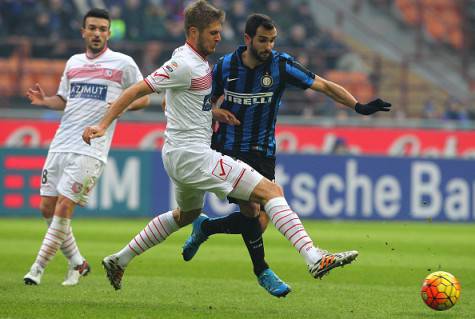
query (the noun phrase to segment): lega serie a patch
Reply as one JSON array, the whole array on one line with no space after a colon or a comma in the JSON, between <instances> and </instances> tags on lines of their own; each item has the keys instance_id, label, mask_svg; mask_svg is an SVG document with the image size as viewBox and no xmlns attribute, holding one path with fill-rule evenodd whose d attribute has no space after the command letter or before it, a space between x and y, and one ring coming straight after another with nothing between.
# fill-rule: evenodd
<instances>
[{"instance_id":1,"label":"lega serie a patch","mask_svg":"<svg viewBox=\"0 0 475 319\"><path fill-rule=\"evenodd\" d=\"M170 63L164 65L164 67L167 71L172 72L178 68L178 64L174 61L173 61L169 62Z\"/></svg>"}]
</instances>

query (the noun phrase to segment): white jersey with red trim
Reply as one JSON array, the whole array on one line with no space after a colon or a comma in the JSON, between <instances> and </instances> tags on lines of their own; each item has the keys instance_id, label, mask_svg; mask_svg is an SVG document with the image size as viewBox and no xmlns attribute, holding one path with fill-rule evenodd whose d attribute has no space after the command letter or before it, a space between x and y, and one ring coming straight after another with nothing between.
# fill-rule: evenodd
<instances>
[{"instance_id":1,"label":"white jersey with red trim","mask_svg":"<svg viewBox=\"0 0 475 319\"><path fill-rule=\"evenodd\" d=\"M141 72L132 58L126 55L106 48L102 54L90 60L85 53L74 55L67 61L57 94L67 102L60 125L50 146L50 152L69 152L87 155L98 159L106 163L115 127L115 121L110 126L104 136L91 141L91 147L82 140L82 134L85 127L97 124L104 115L110 102L115 101L125 89L143 79Z\"/></svg>"},{"instance_id":2,"label":"white jersey with red trim","mask_svg":"<svg viewBox=\"0 0 475 319\"><path fill-rule=\"evenodd\" d=\"M212 75L210 67L207 61L194 50L189 44L185 44L174 51L170 60L146 78L145 82L149 85L151 89L157 92L165 92L166 106L165 114L167 119L167 124L165 134L166 141L171 145L180 146L188 144L201 144L210 145L212 132L211 127L212 118L211 109L211 105L209 99L211 91Z\"/></svg>"}]
</instances>

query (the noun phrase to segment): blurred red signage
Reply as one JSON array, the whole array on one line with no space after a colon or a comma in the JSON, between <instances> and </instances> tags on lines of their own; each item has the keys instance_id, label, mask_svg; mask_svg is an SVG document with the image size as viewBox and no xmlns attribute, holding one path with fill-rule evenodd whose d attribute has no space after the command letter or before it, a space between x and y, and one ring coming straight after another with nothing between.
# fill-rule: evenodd
<instances>
[{"instance_id":1,"label":"blurred red signage","mask_svg":"<svg viewBox=\"0 0 475 319\"><path fill-rule=\"evenodd\" d=\"M462 131L426 129L378 128L344 127L333 128L290 125L277 125L277 141L279 151L289 153L334 153L338 147L338 152L358 154L388 155L397 156L454 157L475 158L475 131ZM27 120L12 120L2 119L0 123L0 145L12 147L47 147L54 135L59 123L55 121ZM165 123L161 122L155 123L119 122L116 131L112 144L114 148L145 149L159 149L163 143Z\"/></svg>"}]
</instances>

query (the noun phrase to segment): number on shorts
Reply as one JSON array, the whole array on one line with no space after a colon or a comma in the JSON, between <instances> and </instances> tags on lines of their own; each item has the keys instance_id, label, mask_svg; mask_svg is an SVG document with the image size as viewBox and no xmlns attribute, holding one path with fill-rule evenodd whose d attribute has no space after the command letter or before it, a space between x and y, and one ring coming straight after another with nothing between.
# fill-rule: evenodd
<instances>
[{"instance_id":1,"label":"number on shorts","mask_svg":"<svg viewBox=\"0 0 475 319\"><path fill-rule=\"evenodd\" d=\"M44 169L42 172L42 178L41 180L42 184L46 184L47 182L47 177L48 173L47 169Z\"/></svg>"}]
</instances>

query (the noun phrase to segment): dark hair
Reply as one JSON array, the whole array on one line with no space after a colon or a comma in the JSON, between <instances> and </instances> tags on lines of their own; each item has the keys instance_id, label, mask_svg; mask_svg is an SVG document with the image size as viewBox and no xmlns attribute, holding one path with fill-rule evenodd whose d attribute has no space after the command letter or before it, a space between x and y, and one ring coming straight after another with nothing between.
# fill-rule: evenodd
<instances>
[{"instance_id":1,"label":"dark hair","mask_svg":"<svg viewBox=\"0 0 475 319\"><path fill-rule=\"evenodd\" d=\"M216 8L203 0L199 0L187 6L184 12L185 14L185 33L188 34L190 27L196 27L200 31L204 30L207 27L212 23L216 21L221 21L219 22L224 23L225 15L224 11Z\"/></svg>"},{"instance_id":2,"label":"dark hair","mask_svg":"<svg viewBox=\"0 0 475 319\"><path fill-rule=\"evenodd\" d=\"M265 28L266 30L270 30L276 28L276 26L272 19L268 16L263 14L259 14L255 13L257 14L251 14L247 19L245 27L245 34L249 35L252 38L256 35L257 29L261 26Z\"/></svg>"},{"instance_id":3,"label":"dark hair","mask_svg":"<svg viewBox=\"0 0 475 319\"><path fill-rule=\"evenodd\" d=\"M92 17L105 19L109 21L109 28L110 26L111 20L109 14L109 13L107 10L98 8L93 8L87 12L83 19L83 28L87 27L86 26L86 20L88 17Z\"/></svg>"}]
</instances>

